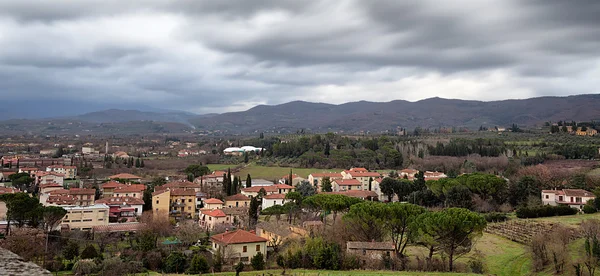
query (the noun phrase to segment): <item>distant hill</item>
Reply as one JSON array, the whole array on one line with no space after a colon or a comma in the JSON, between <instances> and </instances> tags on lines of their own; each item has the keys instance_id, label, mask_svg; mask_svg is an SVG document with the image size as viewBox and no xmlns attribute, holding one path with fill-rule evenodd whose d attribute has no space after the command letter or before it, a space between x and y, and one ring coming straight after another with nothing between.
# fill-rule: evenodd
<instances>
[{"instance_id":1,"label":"distant hill","mask_svg":"<svg viewBox=\"0 0 600 276\"><path fill-rule=\"evenodd\" d=\"M219 129L237 133L246 132L275 130L276 131L294 131L303 128L317 132L334 131L345 131L350 132L395 130L398 126L411 129L417 127L466 127L475 129L482 125L490 127L497 126L509 126L514 123L523 126L531 126L540 125L547 121L570 120L580 121L600 118L600 94L561 97L543 97L519 100L509 100L485 102L437 98L432 98L414 102L400 100L380 103L363 101L336 105L298 101L272 106L257 106L246 111L220 114L209 118L194 118L189 121L199 129Z\"/></svg>"},{"instance_id":2,"label":"distant hill","mask_svg":"<svg viewBox=\"0 0 600 276\"><path fill-rule=\"evenodd\" d=\"M177 111L143 111L127 109L111 109L76 115L71 115L58 118L25 120L19 119L0 121L0 130L4 133L78 132L83 131L95 133L162 133L187 132L196 130L221 131L231 133L249 133L259 131L294 132L301 128L316 132L340 131L351 132L368 131L377 132L396 129L400 127L411 130L418 126L427 128L448 127L465 127L476 130L480 126L495 127L493 126L508 127L513 123L530 127L542 124L547 121L572 120L579 121L600 120L600 94L591 94L563 97L543 97L519 100L509 100L485 102L437 98L432 98L414 102L399 100L388 102L353 102L338 105L297 101L271 106L261 105L242 112L200 115Z\"/></svg>"}]
</instances>

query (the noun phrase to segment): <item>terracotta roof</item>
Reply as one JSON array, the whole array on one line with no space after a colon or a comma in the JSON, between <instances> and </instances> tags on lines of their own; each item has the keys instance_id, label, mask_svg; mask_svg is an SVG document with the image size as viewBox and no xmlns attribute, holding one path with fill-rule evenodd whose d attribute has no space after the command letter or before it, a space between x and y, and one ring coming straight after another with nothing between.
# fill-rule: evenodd
<instances>
[{"instance_id":1,"label":"terracotta roof","mask_svg":"<svg viewBox=\"0 0 600 276\"><path fill-rule=\"evenodd\" d=\"M69 194L69 190L65 189L59 189L51 191L50 190L49 194L54 195L67 195Z\"/></svg>"},{"instance_id":2,"label":"terracotta roof","mask_svg":"<svg viewBox=\"0 0 600 276\"><path fill-rule=\"evenodd\" d=\"M223 234L212 235L211 240L217 243L224 244L237 244L248 243L263 242L267 242L267 239L257 236L257 235L247 231L239 229L235 231L222 233Z\"/></svg>"},{"instance_id":3,"label":"terracotta roof","mask_svg":"<svg viewBox=\"0 0 600 276\"><path fill-rule=\"evenodd\" d=\"M120 186L114 189L114 193L120 193L137 192L141 192L145 190L146 188L146 186L142 184L129 184L131 185L126 185Z\"/></svg>"},{"instance_id":4,"label":"terracotta roof","mask_svg":"<svg viewBox=\"0 0 600 276\"><path fill-rule=\"evenodd\" d=\"M233 207L229 208L228 207L220 209L221 210L227 215L239 215L248 214L248 207Z\"/></svg>"},{"instance_id":5,"label":"terracotta roof","mask_svg":"<svg viewBox=\"0 0 600 276\"><path fill-rule=\"evenodd\" d=\"M559 194L563 194L565 193L561 190L542 190L542 193L546 193Z\"/></svg>"},{"instance_id":6,"label":"terracotta roof","mask_svg":"<svg viewBox=\"0 0 600 276\"><path fill-rule=\"evenodd\" d=\"M47 168L56 168L71 169L75 169L78 167L74 166L70 166L58 165L50 165L52 166L47 166Z\"/></svg>"},{"instance_id":7,"label":"terracotta roof","mask_svg":"<svg viewBox=\"0 0 600 276\"><path fill-rule=\"evenodd\" d=\"M374 172L349 172L347 173L353 177L380 177L381 175L380 173Z\"/></svg>"},{"instance_id":8,"label":"terracotta roof","mask_svg":"<svg viewBox=\"0 0 600 276\"><path fill-rule=\"evenodd\" d=\"M53 182L49 182L49 183L40 184L39 187L40 190L47 188L52 188L56 187L58 188L62 188L63 186L57 183Z\"/></svg>"},{"instance_id":9,"label":"terracotta roof","mask_svg":"<svg viewBox=\"0 0 600 276\"><path fill-rule=\"evenodd\" d=\"M51 204L62 205L74 205L77 199L72 196L68 195L49 195L49 196L46 202Z\"/></svg>"},{"instance_id":10,"label":"terracotta roof","mask_svg":"<svg viewBox=\"0 0 600 276\"><path fill-rule=\"evenodd\" d=\"M394 250L395 248L394 243L392 242L349 242L351 241L347 242L347 248L350 249L359 249L378 250Z\"/></svg>"},{"instance_id":11,"label":"terracotta roof","mask_svg":"<svg viewBox=\"0 0 600 276\"><path fill-rule=\"evenodd\" d=\"M114 178L123 179L141 179L141 177L132 174L126 173L120 173L115 175L109 176L109 179L116 179Z\"/></svg>"},{"instance_id":12,"label":"terracotta roof","mask_svg":"<svg viewBox=\"0 0 600 276\"><path fill-rule=\"evenodd\" d=\"M40 171L35 173L35 176L40 177L42 177L50 175L61 177L64 177L65 175L60 173L52 172Z\"/></svg>"},{"instance_id":13,"label":"terracotta roof","mask_svg":"<svg viewBox=\"0 0 600 276\"><path fill-rule=\"evenodd\" d=\"M334 180L335 183L340 186L360 186L362 185L361 182L355 179L340 179L338 180Z\"/></svg>"},{"instance_id":14,"label":"terracotta roof","mask_svg":"<svg viewBox=\"0 0 600 276\"><path fill-rule=\"evenodd\" d=\"M214 209L216 210L202 210L201 213L208 216L215 217L225 217L227 216L223 211L219 209Z\"/></svg>"},{"instance_id":15,"label":"terracotta roof","mask_svg":"<svg viewBox=\"0 0 600 276\"><path fill-rule=\"evenodd\" d=\"M109 181L101 186L102 189L113 189L118 187L126 185L115 181Z\"/></svg>"},{"instance_id":16,"label":"terracotta roof","mask_svg":"<svg viewBox=\"0 0 600 276\"><path fill-rule=\"evenodd\" d=\"M123 232L136 231L141 229L146 224L142 223L114 223L116 224L112 224L100 226L94 226L93 228L94 232Z\"/></svg>"},{"instance_id":17,"label":"terracotta roof","mask_svg":"<svg viewBox=\"0 0 600 276\"><path fill-rule=\"evenodd\" d=\"M299 178L300 176L296 174L292 174L292 179ZM280 179L287 179L289 176L289 174L287 174L285 175Z\"/></svg>"},{"instance_id":18,"label":"terracotta roof","mask_svg":"<svg viewBox=\"0 0 600 276\"><path fill-rule=\"evenodd\" d=\"M289 185L283 184L274 184L276 185L264 186L253 186L249 188L243 188L242 191L247 192L258 192L261 190L259 189L264 189L266 193L267 192L272 192L270 193L276 192L280 189L294 189L294 187Z\"/></svg>"},{"instance_id":19,"label":"terracotta roof","mask_svg":"<svg viewBox=\"0 0 600 276\"><path fill-rule=\"evenodd\" d=\"M158 187L161 187L162 189L169 188L200 188L200 184L193 183L188 181L175 181L168 183Z\"/></svg>"},{"instance_id":20,"label":"terracotta roof","mask_svg":"<svg viewBox=\"0 0 600 276\"><path fill-rule=\"evenodd\" d=\"M412 169L404 169L399 171L402 173L409 174L415 174L419 172L418 170Z\"/></svg>"},{"instance_id":21,"label":"terracotta roof","mask_svg":"<svg viewBox=\"0 0 600 276\"><path fill-rule=\"evenodd\" d=\"M40 170L38 168L28 167L24 167L19 169L22 171L36 171Z\"/></svg>"},{"instance_id":22,"label":"terracotta roof","mask_svg":"<svg viewBox=\"0 0 600 276\"><path fill-rule=\"evenodd\" d=\"M102 204L103 203L109 205L109 206L114 205L121 205L125 204L136 205L144 205L144 201L142 199L131 197L107 197L109 198L104 198L94 201L98 204Z\"/></svg>"},{"instance_id":23,"label":"terracotta roof","mask_svg":"<svg viewBox=\"0 0 600 276\"><path fill-rule=\"evenodd\" d=\"M581 189L563 189L563 191L566 196L581 197L594 197L594 194L585 190Z\"/></svg>"},{"instance_id":24,"label":"terracotta roof","mask_svg":"<svg viewBox=\"0 0 600 276\"><path fill-rule=\"evenodd\" d=\"M197 193L193 190L176 189L172 189L171 192L171 196L195 196L196 194Z\"/></svg>"},{"instance_id":25,"label":"terracotta roof","mask_svg":"<svg viewBox=\"0 0 600 276\"><path fill-rule=\"evenodd\" d=\"M21 192L17 189L12 187L0 187L0 194L9 194Z\"/></svg>"},{"instance_id":26,"label":"terracotta roof","mask_svg":"<svg viewBox=\"0 0 600 276\"><path fill-rule=\"evenodd\" d=\"M286 194L269 194L271 195L267 195L262 198L269 199L285 199Z\"/></svg>"},{"instance_id":27,"label":"terracotta roof","mask_svg":"<svg viewBox=\"0 0 600 276\"><path fill-rule=\"evenodd\" d=\"M204 200L204 203L207 204L224 204L224 202L218 199L214 198L211 198Z\"/></svg>"},{"instance_id":28,"label":"terracotta roof","mask_svg":"<svg viewBox=\"0 0 600 276\"><path fill-rule=\"evenodd\" d=\"M225 201L249 201L250 199L250 198L244 195L240 194L234 194L236 195L229 196L225 198Z\"/></svg>"},{"instance_id":29,"label":"terracotta roof","mask_svg":"<svg viewBox=\"0 0 600 276\"><path fill-rule=\"evenodd\" d=\"M367 172L369 171L365 168L351 168L351 169L347 171L351 172Z\"/></svg>"},{"instance_id":30,"label":"terracotta roof","mask_svg":"<svg viewBox=\"0 0 600 276\"><path fill-rule=\"evenodd\" d=\"M95 189L79 188L72 188L68 190L70 195L95 195L96 190Z\"/></svg>"},{"instance_id":31,"label":"terracotta roof","mask_svg":"<svg viewBox=\"0 0 600 276\"><path fill-rule=\"evenodd\" d=\"M168 190L164 189L166 190L159 190L152 193L152 196L154 196L170 191Z\"/></svg>"},{"instance_id":32,"label":"terracotta roof","mask_svg":"<svg viewBox=\"0 0 600 276\"><path fill-rule=\"evenodd\" d=\"M341 173L312 173L311 175L314 177L323 177L338 178L342 178L342 177Z\"/></svg>"},{"instance_id":33,"label":"terracotta roof","mask_svg":"<svg viewBox=\"0 0 600 276\"><path fill-rule=\"evenodd\" d=\"M384 178L379 177L381 178L374 179L374 183L375 182L381 183L383 179Z\"/></svg>"}]
</instances>

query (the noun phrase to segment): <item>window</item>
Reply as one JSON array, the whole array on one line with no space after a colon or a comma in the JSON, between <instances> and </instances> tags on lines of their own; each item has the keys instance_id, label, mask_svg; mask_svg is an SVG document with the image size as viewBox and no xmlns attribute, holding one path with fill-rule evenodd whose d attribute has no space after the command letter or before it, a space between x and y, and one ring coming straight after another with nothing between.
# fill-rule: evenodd
<instances>
[{"instance_id":1,"label":"window","mask_svg":"<svg viewBox=\"0 0 600 276\"><path fill-rule=\"evenodd\" d=\"M257 252L260 251L260 245L256 245L256 250Z\"/></svg>"},{"instance_id":2,"label":"window","mask_svg":"<svg viewBox=\"0 0 600 276\"><path fill-rule=\"evenodd\" d=\"M92 213L94 211L84 211L84 213Z\"/></svg>"},{"instance_id":3,"label":"window","mask_svg":"<svg viewBox=\"0 0 600 276\"><path fill-rule=\"evenodd\" d=\"M549 195L545 195L545 198L548 199L549 199Z\"/></svg>"},{"instance_id":4,"label":"window","mask_svg":"<svg viewBox=\"0 0 600 276\"><path fill-rule=\"evenodd\" d=\"M577 203L581 203L582 202L582 198L580 197L576 197L576 201Z\"/></svg>"},{"instance_id":5,"label":"window","mask_svg":"<svg viewBox=\"0 0 600 276\"><path fill-rule=\"evenodd\" d=\"M188 210L191 210L191 206L188 206Z\"/></svg>"},{"instance_id":6,"label":"window","mask_svg":"<svg viewBox=\"0 0 600 276\"><path fill-rule=\"evenodd\" d=\"M67 223L69 222L69 220L65 220L62 222Z\"/></svg>"},{"instance_id":7,"label":"window","mask_svg":"<svg viewBox=\"0 0 600 276\"><path fill-rule=\"evenodd\" d=\"M390 251L387 251L386 253L387 257L390 257Z\"/></svg>"},{"instance_id":8,"label":"window","mask_svg":"<svg viewBox=\"0 0 600 276\"><path fill-rule=\"evenodd\" d=\"M192 201L192 199L187 199L189 200L187 201L191 203Z\"/></svg>"},{"instance_id":9,"label":"window","mask_svg":"<svg viewBox=\"0 0 600 276\"><path fill-rule=\"evenodd\" d=\"M366 255L366 249L361 250L363 251L363 255Z\"/></svg>"},{"instance_id":10,"label":"window","mask_svg":"<svg viewBox=\"0 0 600 276\"><path fill-rule=\"evenodd\" d=\"M97 220L99 221L103 221L105 219L101 218L99 219Z\"/></svg>"},{"instance_id":11,"label":"window","mask_svg":"<svg viewBox=\"0 0 600 276\"><path fill-rule=\"evenodd\" d=\"M209 221L213 220L212 219L212 217L209 217Z\"/></svg>"},{"instance_id":12,"label":"window","mask_svg":"<svg viewBox=\"0 0 600 276\"><path fill-rule=\"evenodd\" d=\"M156 200L156 204L159 204L159 200Z\"/></svg>"},{"instance_id":13,"label":"window","mask_svg":"<svg viewBox=\"0 0 600 276\"><path fill-rule=\"evenodd\" d=\"M563 196L559 196L559 201L563 201Z\"/></svg>"},{"instance_id":14,"label":"window","mask_svg":"<svg viewBox=\"0 0 600 276\"><path fill-rule=\"evenodd\" d=\"M71 222L81 222L81 220L71 220Z\"/></svg>"},{"instance_id":15,"label":"window","mask_svg":"<svg viewBox=\"0 0 600 276\"><path fill-rule=\"evenodd\" d=\"M90 222L93 220L91 219L83 219L83 222Z\"/></svg>"},{"instance_id":16,"label":"window","mask_svg":"<svg viewBox=\"0 0 600 276\"><path fill-rule=\"evenodd\" d=\"M243 252L247 252L247 246L243 246Z\"/></svg>"}]
</instances>

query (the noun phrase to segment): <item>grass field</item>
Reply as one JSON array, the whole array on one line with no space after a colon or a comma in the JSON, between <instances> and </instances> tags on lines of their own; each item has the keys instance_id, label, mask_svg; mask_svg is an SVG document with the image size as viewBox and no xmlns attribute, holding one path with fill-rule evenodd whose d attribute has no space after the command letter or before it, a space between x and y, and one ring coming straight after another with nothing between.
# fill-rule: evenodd
<instances>
[{"instance_id":1,"label":"grass field","mask_svg":"<svg viewBox=\"0 0 600 276\"><path fill-rule=\"evenodd\" d=\"M582 221L592 219L599 219L600 221L600 213L597 213L593 214L581 214L569 216L559 216L551 217L537 218L532 220L547 222L555 223L559 223L563 224L567 226L576 227L580 225Z\"/></svg>"},{"instance_id":2,"label":"grass field","mask_svg":"<svg viewBox=\"0 0 600 276\"><path fill-rule=\"evenodd\" d=\"M442 276L451 275L476 275L478 274L456 273L448 273L426 272L410 272L388 271L365 271L361 270L349 271L335 271L313 270L287 270L285 275L300 276L334 276L357 275L373 276L384 275L402 275L400 276L419 275ZM254 275L282 275L283 270L267 270L263 271L257 271L243 272L239 275L245 275L249 276ZM224 273L220 273L210 274L211 275L228 276L232 275L236 275L235 272L228 272Z\"/></svg>"},{"instance_id":3,"label":"grass field","mask_svg":"<svg viewBox=\"0 0 600 276\"><path fill-rule=\"evenodd\" d=\"M299 175L300 177L307 178L309 174L313 173L324 172L340 172L344 169L324 169L302 168L276 167L256 166L258 165L251 164L241 170L237 175L241 175L244 180L247 174L250 174L253 179L264 179L268 180L281 179L284 175L288 175L291 168L293 173Z\"/></svg>"},{"instance_id":4,"label":"grass field","mask_svg":"<svg viewBox=\"0 0 600 276\"><path fill-rule=\"evenodd\" d=\"M225 170L229 168L234 168L239 165L229 164L208 164L207 166L211 171L220 170Z\"/></svg>"}]
</instances>

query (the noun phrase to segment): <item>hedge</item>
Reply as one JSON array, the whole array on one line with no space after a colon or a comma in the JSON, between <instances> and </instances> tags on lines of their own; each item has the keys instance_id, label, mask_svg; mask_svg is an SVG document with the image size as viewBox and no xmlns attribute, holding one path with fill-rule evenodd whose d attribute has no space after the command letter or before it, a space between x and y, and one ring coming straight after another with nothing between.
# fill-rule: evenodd
<instances>
[{"instance_id":1,"label":"hedge","mask_svg":"<svg viewBox=\"0 0 600 276\"><path fill-rule=\"evenodd\" d=\"M504 213L493 212L485 214L484 213L484 218L485 218L487 222L503 222L507 220L508 219L506 214Z\"/></svg>"},{"instance_id":2,"label":"hedge","mask_svg":"<svg viewBox=\"0 0 600 276\"><path fill-rule=\"evenodd\" d=\"M530 208L524 207L517 209L516 214L518 218L533 218L544 217L557 216L574 215L578 213L578 210L570 207L566 205L553 206L549 205L545 205L543 206L532 207Z\"/></svg>"}]
</instances>

